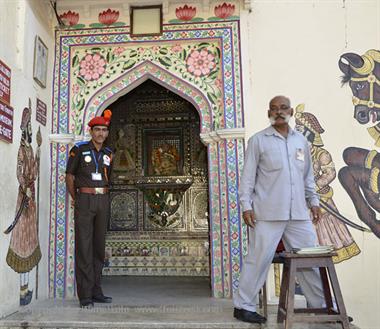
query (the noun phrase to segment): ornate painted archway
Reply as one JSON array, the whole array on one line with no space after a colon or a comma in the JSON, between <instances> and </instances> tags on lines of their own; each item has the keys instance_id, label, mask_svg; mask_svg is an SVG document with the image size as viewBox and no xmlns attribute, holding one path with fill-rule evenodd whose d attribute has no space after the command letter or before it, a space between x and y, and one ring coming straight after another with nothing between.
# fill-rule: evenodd
<instances>
[{"instance_id":1,"label":"ornate painted archway","mask_svg":"<svg viewBox=\"0 0 380 329\"><path fill-rule=\"evenodd\" d=\"M147 79L151 79L189 100L198 110L201 121L201 138L208 147L211 245L211 268L212 292L215 297L229 297L237 286L242 258L245 249L246 232L242 229L237 192L240 172L243 163L244 143L243 115L240 72L239 21L180 25L165 25L163 35L159 37L145 37L138 40L131 39L127 28L58 31L56 37L56 58L54 84L53 119L51 142L52 171L51 178L51 203L49 265L49 289L51 297L70 297L75 295L74 270L74 226L72 212L65 186L65 167L70 143L87 138L85 123L120 96L128 92Z\"/></svg>"},{"instance_id":2,"label":"ornate painted archway","mask_svg":"<svg viewBox=\"0 0 380 329\"><path fill-rule=\"evenodd\" d=\"M83 118L82 122L87 122L95 116L100 114L106 107L120 97L126 94L148 79L150 79L179 95L194 105L198 112L202 123L201 128L201 133L209 133L213 124L212 119L212 108L207 98L200 90L173 74L165 70L151 61L144 61L131 70L109 83L101 89L97 90L89 100L83 111Z\"/></svg>"}]
</instances>

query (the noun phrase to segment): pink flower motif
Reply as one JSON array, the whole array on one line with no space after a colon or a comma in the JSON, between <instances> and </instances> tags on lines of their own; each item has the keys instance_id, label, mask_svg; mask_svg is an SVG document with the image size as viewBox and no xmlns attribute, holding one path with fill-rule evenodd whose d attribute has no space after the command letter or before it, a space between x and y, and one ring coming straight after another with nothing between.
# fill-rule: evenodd
<instances>
[{"instance_id":1,"label":"pink flower motif","mask_svg":"<svg viewBox=\"0 0 380 329\"><path fill-rule=\"evenodd\" d=\"M178 19L184 21L189 21L195 16L196 12L196 8L190 6L184 5L184 7L180 7L176 8L175 12Z\"/></svg>"},{"instance_id":2,"label":"pink flower motif","mask_svg":"<svg viewBox=\"0 0 380 329\"><path fill-rule=\"evenodd\" d=\"M98 19L100 23L106 25L110 25L114 23L118 20L119 16L119 11L111 10L110 8L100 13L99 14Z\"/></svg>"},{"instance_id":3,"label":"pink flower motif","mask_svg":"<svg viewBox=\"0 0 380 329\"><path fill-rule=\"evenodd\" d=\"M114 54L118 56L125 51L125 48L123 47L118 47L114 49L113 52Z\"/></svg>"},{"instance_id":4,"label":"pink flower motif","mask_svg":"<svg viewBox=\"0 0 380 329\"><path fill-rule=\"evenodd\" d=\"M215 57L215 56L205 49L203 49L200 51L196 50L192 51L188 58L187 59L186 63L188 72L192 73L195 77L207 76L210 72L216 65L214 61Z\"/></svg>"},{"instance_id":5,"label":"pink flower motif","mask_svg":"<svg viewBox=\"0 0 380 329\"><path fill-rule=\"evenodd\" d=\"M183 48L182 47L180 44L176 44L170 49L174 52L178 52L182 51Z\"/></svg>"},{"instance_id":6,"label":"pink flower motif","mask_svg":"<svg viewBox=\"0 0 380 329\"><path fill-rule=\"evenodd\" d=\"M78 84L74 84L72 87L72 90L73 94L77 94L79 92L80 88Z\"/></svg>"},{"instance_id":7,"label":"pink flower motif","mask_svg":"<svg viewBox=\"0 0 380 329\"><path fill-rule=\"evenodd\" d=\"M222 5L216 6L215 6L214 10L215 16L223 19L227 18L233 15L233 14L235 10L235 6L236 5L223 3Z\"/></svg>"},{"instance_id":8,"label":"pink flower motif","mask_svg":"<svg viewBox=\"0 0 380 329\"><path fill-rule=\"evenodd\" d=\"M220 80L218 77L215 81L215 84L217 88L221 88L222 84L221 78Z\"/></svg>"},{"instance_id":9,"label":"pink flower motif","mask_svg":"<svg viewBox=\"0 0 380 329\"><path fill-rule=\"evenodd\" d=\"M69 26L73 26L77 24L78 24L79 18L79 13L69 11L64 13L60 15L59 16L65 25Z\"/></svg>"},{"instance_id":10,"label":"pink flower motif","mask_svg":"<svg viewBox=\"0 0 380 329\"><path fill-rule=\"evenodd\" d=\"M104 58L100 55L99 54L95 54L93 55L89 54L84 57L80 63L80 75L84 77L87 81L94 80L98 80L100 77L105 71L106 62Z\"/></svg>"}]
</instances>

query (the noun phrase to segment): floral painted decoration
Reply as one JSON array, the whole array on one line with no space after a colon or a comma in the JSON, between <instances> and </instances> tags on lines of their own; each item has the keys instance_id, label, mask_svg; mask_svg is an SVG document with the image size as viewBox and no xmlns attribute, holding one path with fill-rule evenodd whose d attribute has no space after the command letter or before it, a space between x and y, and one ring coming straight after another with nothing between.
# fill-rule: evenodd
<instances>
[{"instance_id":1,"label":"floral painted decoration","mask_svg":"<svg viewBox=\"0 0 380 329\"><path fill-rule=\"evenodd\" d=\"M60 18L66 26L74 26L78 24L79 18L79 13L73 12L69 10L69 11L59 15Z\"/></svg>"},{"instance_id":2,"label":"floral painted decoration","mask_svg":"<svg viewBox=\"0 0 380 329\"><path fill-rule=\"evenodd\" d=\"M224 4L217 6L215 6L214 11L216 17L223 19L225 19L233 15L235 10L235 5L233 4L222 3Z\"/></svg>"},{"instance_id":3,"label":"floral painted decoration","mask_svg":"<svg viewBox=\"0 0 380 329\"><path fill-rule=\"evenodd\" d=\"M186 61L187 68L188 72L192 73L196 77L206 76L210 74L211 70L215 68L216 64L215 63L215 56L210 52L206 48L201 50L196 50L192 51Z\"/></svg>"},{"instance_id":4,"label":"floral painted decoration","mask_svg":"<svg viewBox=\"0 0 380 329\"><path fill-rule=\"evenodd\" d=\"M119 11L113 10L112 11L109 7L107 10L100 13L99 14L98 19L100 23L106 25L110 25L114 23L118 20L119 16Z\"/></svg>"},{"instance_id":5,"label":"floral painted decoration","mask_svg":"<svg viewBox=\"0 0 380 329\"><path fill-rule=\"evenodd\" d=\"M175 12L177 17L180 21L189 21L193 19L196 13L196 9L197 8L185 5L182 7L180 7L176 8Z\"/></svg>"},{"instance_id":6,"label":"floral painted decoration","mask_svg":"<svg viewBox=\"0 0 380 329\"><path fill-rule=\"evenodd\" d=\"M80 65L80 70L79 72L82 77L86 80L90 81L91 80L98 80L100 77L105 71L106 62L105 60L101 55L97 54L91 55L92 54L88 54L81 60Z\"/></svg>"},{"instance_id":7,"label":"floral painted decoration","mask_svg":"<svg viewBox=\"0 0 380 329\"><path fill-rule=\"evenodd\" d=\"M173 42L169 45L136 45L128 47L118 45L100 48L96 46L85 50L77 49L72 59L72 84L71 88L72 102L71 106L72 116L70 129L77 134L81 134L83 110L88 99L88 95L95 89L101 89L111 77L123 75L141 62L147 61L163 67L195 85L207 95L214 114L214 124L219 127L223 118L222 78L220 64L221 50L217 43L204 42L197 44L182 44ZM229 71L225 71L225 77L228 78Z\"/></svg>"}]
</instances>

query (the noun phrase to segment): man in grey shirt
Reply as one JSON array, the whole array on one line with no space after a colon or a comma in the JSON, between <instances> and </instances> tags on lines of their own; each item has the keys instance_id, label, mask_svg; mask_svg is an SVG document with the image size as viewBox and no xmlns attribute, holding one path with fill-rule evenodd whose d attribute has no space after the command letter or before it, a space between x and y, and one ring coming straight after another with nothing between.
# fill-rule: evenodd
<instances>
[{"instance_id":1,"label":"man in grey shirt","mask_svg":"<svg viewBox=\"0 0 380 329\"><path fill-rule=\"evenodd\" d=\"M268 113L271 126L259 132L249 139L239 193L240 200L243 210L243 218L249 229L249 245L248 254L244 261L238 290L234 296L234 317L242 321L254 323L265 323L267 319L256 312L256 302L258 293L264 284L279 241L282 239L286 249L317 246L317 236L310 215L310 209L314 221L318 221L320 217L319 201L315 188L310 151L307 141L302 134L292 129L288 123L293 113L289 98L282 96L276 96L270 101ZM305 269L297 273L297 277L309 306L317 308L322 307L324 298L319 272L315 269Z\"/></svg>"}]
</instances>

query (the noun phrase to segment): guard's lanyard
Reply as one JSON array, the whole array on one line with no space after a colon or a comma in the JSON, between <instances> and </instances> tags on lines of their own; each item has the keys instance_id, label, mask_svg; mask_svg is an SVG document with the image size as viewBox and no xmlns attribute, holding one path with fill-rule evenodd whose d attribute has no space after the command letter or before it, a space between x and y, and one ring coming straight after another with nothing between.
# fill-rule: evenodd
<instances>
[{"instance_id":1,"label":"guard's lanyard","mask_svg":"<svg viewBox=\"0 0 380 329\"><path fill-rule=\"evenodd\" d=\"M97 159L96 159L94 150L91 150L92 156L93 159L96 167L96 173L98 173L99 164L99 160L101 159L102 154L103 153L99 152L99 155Z\"/></svg>"}]
</instances>

